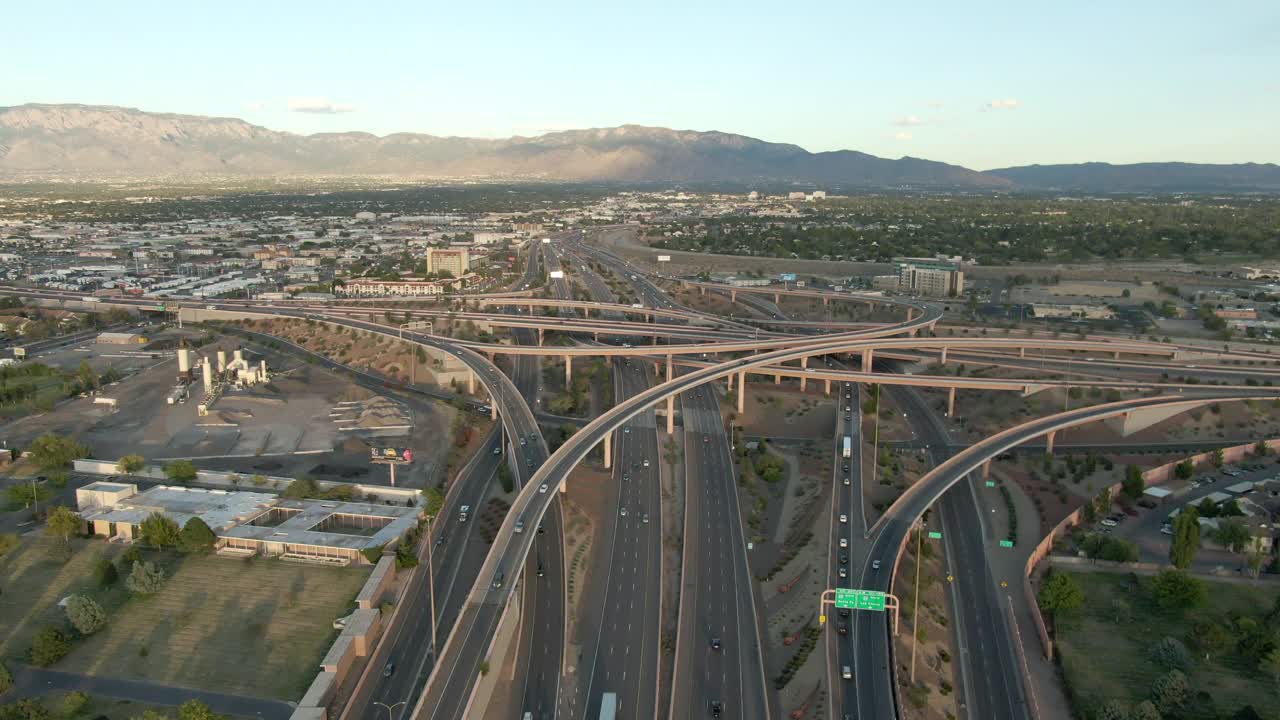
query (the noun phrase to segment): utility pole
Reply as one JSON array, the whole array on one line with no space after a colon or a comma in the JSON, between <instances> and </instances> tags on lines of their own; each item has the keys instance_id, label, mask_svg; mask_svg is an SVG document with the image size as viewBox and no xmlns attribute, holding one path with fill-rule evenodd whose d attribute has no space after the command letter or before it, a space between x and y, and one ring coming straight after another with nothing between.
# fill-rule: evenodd
<instances>
[{"instance_id":1,"label":"utility pole","mask_svg":"<svg viewBox=\"0 0 1280 720\"><path fill-rule=\"evenodd\" d=\"M915 578L915 586L913 604L911 668L911 681L915 683L916 651L918 640L918 627L919 620L918 616L920 581L920 573L922 562L921 550L923 529L922 524L917 524L916 531L917 538Z\"/></svg>"}]
</instances>

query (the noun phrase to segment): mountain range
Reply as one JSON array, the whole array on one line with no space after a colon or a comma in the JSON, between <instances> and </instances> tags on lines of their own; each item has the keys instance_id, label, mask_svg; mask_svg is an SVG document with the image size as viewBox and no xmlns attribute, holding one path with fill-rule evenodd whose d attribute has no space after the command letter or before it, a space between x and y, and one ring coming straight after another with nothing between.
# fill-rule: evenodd
<instances>
[{"instance_id":1,"label":"mountain range","mask_svg":"<svg viewBox=\"0 0 1280 720\"><path fill-rule=\"evenodd\" d=\"M796 145L769 142L731 133L686 131L631 125L609 128L563 131L532 137L481 139L402 133L379 136L361 132L298 134L271 130L239 119L149 112L130 108L71 104L28 104L0 108L0 178L50 177L347 175L381 175L422 178L503 178L512 180L709 183L803 183L839 190L905 187L974 190L1056 190L1098 192L1280 190L1280 166L1273 164L1207 165L1180 163L1036 165L979 172L955 165L909 157L888 159L854 151L810 152Z\"/></svg>"}]
</instances>

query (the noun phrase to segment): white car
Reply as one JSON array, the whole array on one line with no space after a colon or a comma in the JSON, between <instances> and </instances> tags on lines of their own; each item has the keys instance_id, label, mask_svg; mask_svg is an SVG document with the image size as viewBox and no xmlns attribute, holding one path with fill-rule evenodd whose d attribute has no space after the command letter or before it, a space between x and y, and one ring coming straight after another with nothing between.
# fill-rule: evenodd
<instances>
[{"instance_id":1,"label":"white car","mask_svg":"<svg viewBox=\"0 0 1280 720\"><path fill-rule=\"evenodd\" d=\"M1115 527L1119 524L1110 518L1106 518L1101 521L1101 524L1106 527Z\"/></svg>"},{"instance_id":2,"label":"white car","mask_svg":"<svg viewBox=\"0 0 1280 720\"><path fill-rule=\"evenodd\" d=\"M848 546L848 542L847 538L846 538L841 537L839 541L839 546L842 548L847 548Z\"/></svg>"},{"instance_id":3,"label":"white car","mask_svg":"<svg viewBox=\"0 0 1280 720\"><path fill-rule=\"evenodd\" d=\"M643 460L643 466L645 467L649 467L651 462L647 458Z\"/></svg>"},{"instance_id":4,"label":"white car","mask_svg":"<svg viewBox=\"0 0 1280 720\"><path fill-rule=\"evenodd\" d=\"M549 484L545 482L539 486L539 493L546 493L549 488Z\"/></svg>"},{"instance_id":5,"label":"white car","mask_svg":"<svg viewBox=\"0 0 1280 720\"><path fill-rule=\"evenodd\" d=\"M848 516L845 514L840 514L839 517L839 522L843 524L848 522Z\"/></svg>"},{"instance_id":6,"label":"white car","mask_svg":"<svg viewBox=\"0 0 1280 720\"><path fill-rule=\"evenodd\" d=\"M872 567L873 570L879 570L881 566L881 563L879 559L875 559L877 560L873 560Z\"/></svg>"}]
</instances>

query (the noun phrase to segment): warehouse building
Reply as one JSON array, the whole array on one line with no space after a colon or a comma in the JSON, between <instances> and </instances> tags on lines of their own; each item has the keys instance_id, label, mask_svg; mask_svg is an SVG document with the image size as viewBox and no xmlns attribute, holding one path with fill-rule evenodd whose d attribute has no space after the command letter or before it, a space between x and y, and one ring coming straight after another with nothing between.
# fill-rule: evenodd
<instances>
[{"instance_id":1,"label":"warehouse building","mask_svg":"<svg viewBox=\"0 0 1280 720\"><path fill-rule=\"evenodd\" d=\"M102 332L97 337L96 342L100 344L129 345L141 345L147 343L147 338L141 334L121 332Z\"/></svg>"}]
</instances>

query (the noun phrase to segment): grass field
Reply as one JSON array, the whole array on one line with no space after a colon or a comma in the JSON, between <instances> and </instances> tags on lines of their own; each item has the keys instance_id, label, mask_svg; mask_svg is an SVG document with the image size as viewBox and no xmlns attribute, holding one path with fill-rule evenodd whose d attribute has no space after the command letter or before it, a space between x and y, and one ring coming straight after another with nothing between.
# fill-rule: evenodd
<instances>
[{"instance_id":1,"label":"grass field","mask_svg":"<svg viewBox=\"0 0 1280 720\"><path fill-rule=\"evenodd\" d=\"M336 632L331 620L346 613L368 574L364 569L302 566L263 558L249 560L146 552L143 557L164 564L169 578L160 592L149 598L129 598L123 587L123 579L109 590L98 590L93 584L93 563L104 553L118 554L121 549L98 541L77 541L77 551L66 565L51 562L41 544L29 542L0 561L0 625L13 628L0 642L0 655L18 659L27 651L32 636L47 624L66 624L57 600L72 592L86 592L107 608L110 619L104 630L77 642L69 655L56 665L57 669L104 676L141 679L221 692L297 701L313 678Z\"/></svg>"},{"instance_id":2,"label":"grass field","mask_svg":"<svg viewBox=\"0 0 1280 720\"><path fill-rule=\"evenodd\" d=\"M1133 704L1146 698L1154 680L1166 671L1149 657L1150 648L1166 636L1185 641L1194 619L1204 616L1220 617L1232 610L1256 617L1270 609L1276 596L1275 586L1208 582L1208 606L1185 613L1166 612L1154 604L1134 576L1097 572L1071 573L1085 593L1085 606L1057 619L1055 636L1069 693L1087 718L1104 703L1115 698ZM1191 691L1208 693L1219 717L1227 717L1249 703L1267 720L1280 720L1280 710L1274 702L1277 688L1275 681L1229 653L1208 663L1200 657L1186 673ZM1128 620L1116 606L1117 598L1129 605Z\"/></svg>"}]
</instances>

